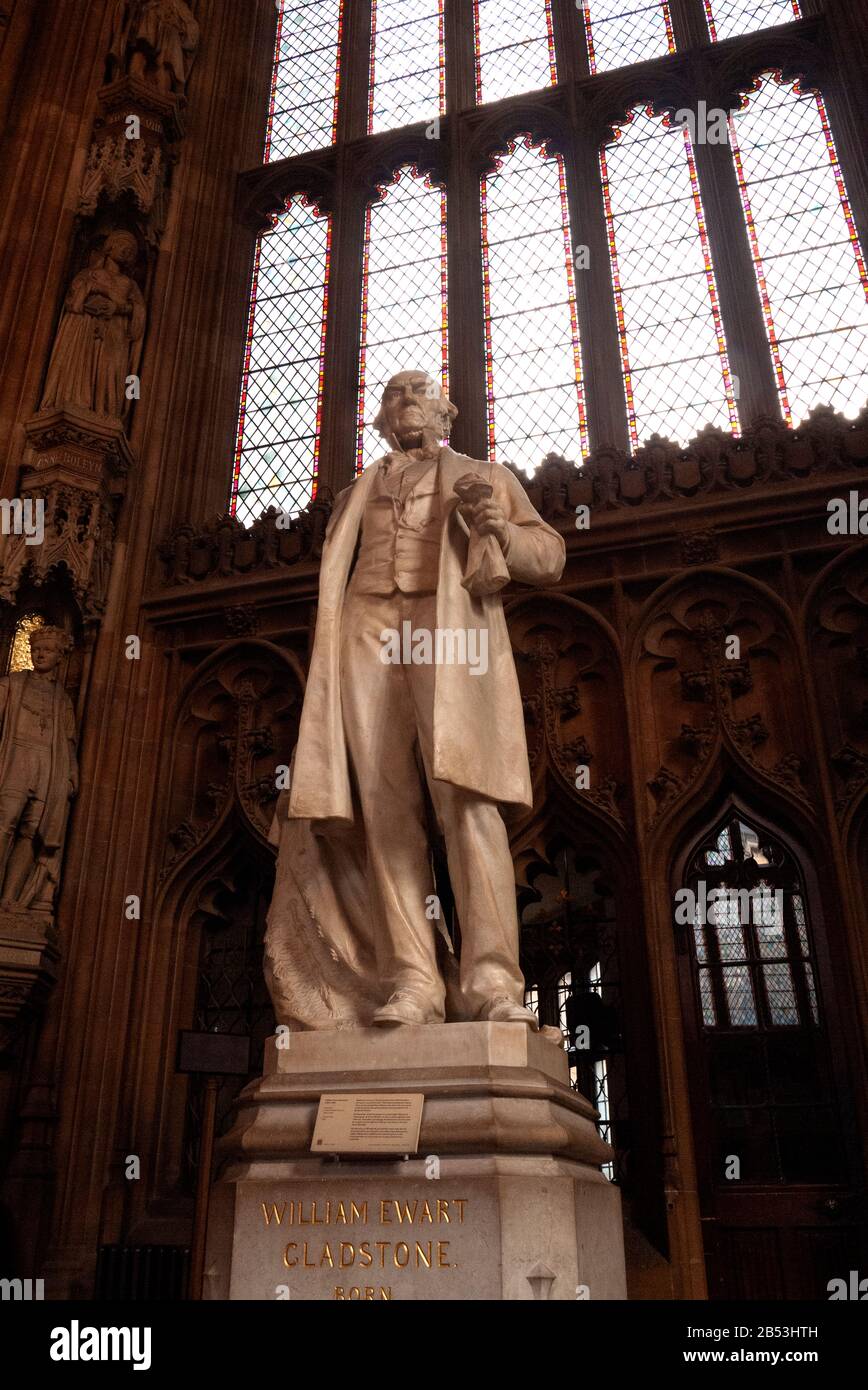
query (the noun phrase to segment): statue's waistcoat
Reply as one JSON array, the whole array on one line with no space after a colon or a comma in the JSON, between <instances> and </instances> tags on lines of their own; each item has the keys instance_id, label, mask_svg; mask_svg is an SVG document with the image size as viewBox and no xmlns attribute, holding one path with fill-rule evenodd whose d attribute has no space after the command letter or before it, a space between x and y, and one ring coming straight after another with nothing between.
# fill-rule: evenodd
<instances>
[{"instance_id":1,"label":"statue's waistcoat","mask_svg":"<svg viewBox=\"0 0 868 1390\"><path fill-rule=\"evenodd\" d=\"M417 465L393 478L379 470L364 509L360 547L350 586L353 593L388 595L397 590L409 594L433 593L437 590L442 529L438 467L432 462L422 466Z\"/></svg>"}]
</instances>

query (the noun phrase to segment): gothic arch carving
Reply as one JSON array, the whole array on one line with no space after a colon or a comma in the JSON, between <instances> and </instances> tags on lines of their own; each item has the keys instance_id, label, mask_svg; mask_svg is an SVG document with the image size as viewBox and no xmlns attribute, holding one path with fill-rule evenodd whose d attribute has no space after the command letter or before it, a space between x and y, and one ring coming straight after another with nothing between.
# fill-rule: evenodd
<instances>
[{"instance_id":1,"label":"gothic arch carving","mask_svg":"<svg viewBox=\"0 0 868 1390\"><path fill-rule=\"evenodd\" d=\"M415 130L386 133L372 145L367 143L359 146L353 168L353 186L364 196L365 202L382 198L384 189L393 182L398 171L405 166L411 166L419 177L429 177L432 184L445 187L449 162L449 147L447 121L443 116L440 126L440 138L434 139L426 137L424 124Z\"/></svg>"},{"instance_id":2,"label":"gothic arch carving","mask_svg":"<svg viewBox=\"0 0 868 1390\"><path fill-rule=\"evenodd\" d=\"M814 771L810 766L810 738L804 705L798 649L789 613L770 589L755 580L722 567L710 567L669 580L648 599L635 625L630 651L642 779L646 790L644 818L656 830L691 792L708 798L715 768L727 763L768 794L803 807L811 803Z\"/></svg>"},{"instance_id":3,"label":"gothic arch carving","mask_svg":"<svg viewBox=\"0 0 868 1390\"><path fill-rule=\"evenodd\" d=\"M258 234L269 231L273 224L273 218L284 210L288 200L296 194L303 194L319 213L326 214L334 211L335 158L334 150L330 149L313 156L268 164L242 174L238 181L237 207L239 219Z\"/></svg>"},{"instance_id":4,"label":"gothic arch carving","mask_svg":"<svg viewBox=\"0 0 868 1390\"><path fill-rule=\"evenodd\" d=\"M497 160L507 154L510 142L519 136L530 135L533 144L544 144L547 156L567 153L571 144L570 122L564 108L563 93L547 91L543 94L511 100L508 113L487 107L478 108L469 119L470 130L466 148L466 166L479 178L496 170Z\"/></svg>"},{"instance_id":5,"label":"gothic arch carving","mask_svg":"<svg viewBox=\"0 0 868 1390\"><path fill-rule=\"evenodd\" d=\"M167 767L168 786L166 836L160 878L165 883L184 866L189 878L193 856L197 863L232 818L245 827L261 845L266 845L277 791L276 767L288 763L296 739L304 687L304 673L296 657L268 641L250 637L221 645L194 673L178 701Z\"/></svg>"},{"instance_id":6,"label":"gothic arch carving","mask_svg":"<svg viewBox=\"0 0 868 1390\"><path fill-rule=\"evenodd\" d=\"M740 105L744 95L750 91L758 77L765 73L777 72L789 83L803 78L806 87L821 89L827 75L826 46L821 26L815 20L813 25L802 23L797 31L767 32L745 37L739 45L719 56L714 75L713 97L724 108L731 111Z\"/></svg>"},{"instance_id":7,"label":"gothic arch carving","mask_svg":"<svg viewBox=\"0 0 868 1390\"><path fill-rule=\"evenodd\" d=\"M868 544L858 544L837 557L817 576L804 603L804 627L807 649L811 655L821 734L832 779L836 813L847 836L868 807Z\"/></svg>"},{"instance_id":8,"label":"gothic arch carving","mask_svg":"<svg viewBox=\"0 0 868 1390\"><path fill-rule=\"evenodd\" d=\"M611 142L616 128L626 123L632 110L638 107L651 107L654 114L659 116L695 105L698 94L696 87L696 75L681 63L675 62L661 71L646 65L637 65L615 70L601 82L595 81L580 91L588 137L597 146Z\"/></svg>"},{"instance_id":9,"label":"gothic arch carving","mask_svg":"<svg viewBox=\"0 0 868 1390\"><path fill-rule=\"evenodd\" d=\"M628 745L618 638L603 618L578 600L560 595L531 594L509 603L506 610L514 650L525 712L529 760L537 805L553 794L571 804L588 822L605 828L606 835L620 837L630 819ZM587 787L576 786L581 766L587 769Z\"/></svg>"}]
</instances>

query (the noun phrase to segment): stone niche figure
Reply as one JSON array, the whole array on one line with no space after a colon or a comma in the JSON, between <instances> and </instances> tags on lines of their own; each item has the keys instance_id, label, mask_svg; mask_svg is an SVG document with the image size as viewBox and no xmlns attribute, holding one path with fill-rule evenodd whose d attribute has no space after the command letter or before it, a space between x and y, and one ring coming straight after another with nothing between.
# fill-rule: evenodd
<instances>
[{"instance_id":1,"label":"stone niche figure","mask_svg":"<svg viewBox=\"0 0 868 1390\"><path fill-rule=\"evenodd\" d=\"M109 69L112 79L124 74L150 82L164 93L183 94L194 62L199 40L199 28L188 5L182 0L119 0L115 14L109 54Z\"/></svg>"},{"instance_id":2,"label":"stone niche figure","mask_svg":"<svg viewBox=\"0 0 868 1390\"><path fill-rule=\"evenodd\" d=\"M14 672L0 679L0 908L9 911L36 910L50 912L53 908L71 798L78 793L75 720L72 704L58 676L60 663L72 646L71 638L59 627L45 626L34 631L29 638L34 670Z\"/></svg>"},{"instance_id":3,"label":"stone niche figure","mask_svg":"<svg viewBox=\"0 0 868 1390\"><path fill-rule=\"evenodd\" d=\"M145 323L145 304L138 286L129 273L138 256L138 242L132 233L121 230L108 233L101 248L92 252L88 266L74 277L67 293L49 365L41 409L56 407L84 408L108 419L122 419L128 406L126 395L127 376L136 370Z\"/></svg>"},{"instance_id":4,"label":"stone niche figure","mask_svg":"<svg viewBox=\"0 0 868 1390\"><path fill-rule=\"evenodd\" d=\"M320 574L316 634L288 797L278 805L273 836L279 847L276 884L266 935L266 971L278 1021L300 1028L415 1025L475 1019L537 1027L536 1017L524 1004L513 866L501 805L529 809L532 798L521 698L499 589L511 579L536 586L557 583L565 561L564 539L538 516L519 480L502 465L467 458L442 445L457 410L424 371L404 371L389 380L375 424L391 450L338 496L328 525ZM442 834L461 928L460 964L450 951L434 891L427 798Z\"/></svg>"}]
</instances>

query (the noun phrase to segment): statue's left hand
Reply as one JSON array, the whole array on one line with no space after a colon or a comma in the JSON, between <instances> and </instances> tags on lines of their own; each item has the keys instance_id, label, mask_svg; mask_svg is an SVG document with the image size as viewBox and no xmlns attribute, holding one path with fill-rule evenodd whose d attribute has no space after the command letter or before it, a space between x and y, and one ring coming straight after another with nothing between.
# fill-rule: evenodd
<instances>
[{"instance_id":1,"label":"statue's left hand","mask_svg":"<svg viewBox=\"0 0 868 1390\"><path fill-rule=\"evenodd\" d=\"M483 499L472 505L466 505L461 508L462 514L468 522L482 535L494 535L502 547L506 546L508 539L508 524L502 507L491 499Z\"/></svg>"},{"instance_id":2,"label":"statue's left hand","mask_svg":"<svg viewBox=\"0 0 868 1390\"><path fill-rule=\"evenodd\" d=\"M456 482L454 490L461 500L459 511L465 521L475 529L481 536L494 535L504 550L508 542L509 532L506 517L501 506L493 500L493 487L478 474L470 473L465 475Z\"/></svg>"}]
</instances>

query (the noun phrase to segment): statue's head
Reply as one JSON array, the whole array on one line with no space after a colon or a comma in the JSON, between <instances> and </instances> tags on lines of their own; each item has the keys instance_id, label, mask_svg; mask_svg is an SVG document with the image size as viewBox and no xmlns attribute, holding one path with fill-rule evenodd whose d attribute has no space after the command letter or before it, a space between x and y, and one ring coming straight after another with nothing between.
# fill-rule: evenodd
<instances>
[{"instance_id":1,"label":"statue's head","mask_svg":"<svg viewBox=\"0 0 868 1390\"><path fill-rule=\"evenodd\" d=\"M448 437L452 422L457 415L457 408L450 402L437 381L426 372L419 370L399 372L391 377L384 390L379 411L372 424L390 446L406 450L438 442Z\"/></svg>"},{"instance_id":2,"label":"statue's head","mask_svg":"<svg viewBox=\"0 0 868 1390\"><path fill-rule=\"evenodd\" d=\"M49 624L34 630L30 635L29 641L33 668L37 673L44 674L53 671L72 646L72 639L63 629Z\"/></svg>"},{"instance_id":3,"label":"statue's head","mask_svg":"<svg viewBox=\"0 0 868 1390\"><path fill-rule=\"evenodd\" d=\"M106 238L103 247L104 254L110 257L120 266L129 270L136 262L139 250L138 243L135 236L130 232L123 230L119 230L110 233Z\"/></svg>"}]
</instances>

